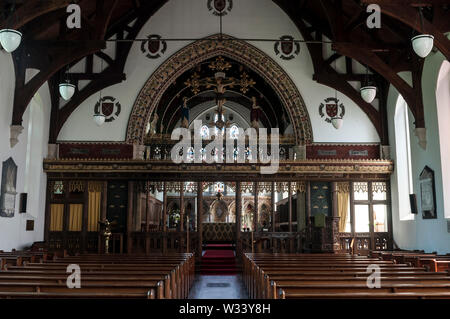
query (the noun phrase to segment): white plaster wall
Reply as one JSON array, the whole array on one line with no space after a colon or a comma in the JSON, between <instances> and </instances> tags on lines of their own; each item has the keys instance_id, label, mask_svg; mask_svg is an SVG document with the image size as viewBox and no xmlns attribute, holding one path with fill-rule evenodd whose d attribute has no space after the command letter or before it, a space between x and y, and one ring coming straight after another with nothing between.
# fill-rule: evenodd
<instances>
[{"instance_id":1,"label":"white plaster wall","mask_svg":"<svg viewBox=\"0 0 450 319\"><path fill-rule=\"evenodd\" d=\"M103 90L103 95L113 95L121 101L122 113L118 119L99 128L93 121L94 106L99 97L99 93L90 97L73 113L60 132L58 139L62 141L123 141L125 137L129 116L137 95L150 76L163 61L190 43L169 41L167 51L162 58L154 60L146 58L141 52L139 43L135 43L129 56L126 66L127 81ZM297 86L305 101L313 128L314 142L355 142L364 143L379 142L379 138L374 127L366 115L348 98L338 92L338 97L346 107L345 124L340 130L336 130L321 118L318 111L319 106L325 98L334 96L334 90L318 84L312 80L313 72L312 61L306 46L302 43L300 55L293 60L285 61L275 55L273 42L250 42L273 58L288 74ZM234 37L245 38L266 38L277 39L284 35L291 35L300 40L301 36L294 24L284 12L270 0L233 1L233 10L223 18L223 32ZM158 34L166 38L202 38L219 33L219 19L208 11L205 0L171 0L148 21L138 37L143 38L151 34Z\"/></svg>"},{"instance_id":2,"label":"white plaster wall","mask_svg":"<svg viewBox=\"0 0 450 319\"><path fill-rule=\"evenodd\" d=\"M16 190L18 194L16 197L15 214L13 218L0 217L0 250L8 251L14 248L19 249L30 245L34 242L43 240L44 229L46 176L43 172L42 167L42 162L43 158L33 158L34 164L30 166L30 170L37 169L39 172L39 177L33 185L27 185L27 190L29 198L27 208L28 213L23 214L19 214L19 194L25 192L26 170L26 160L30 107L28 107L24 115L22 124L25 128L19 138L19 143L13 148L10 147L10 127L12 116L15 76L12 62L11 55L1 51L0 56L0 163L12 157L18 167ZM44 124L42 130L42 138L36 146L42 148L43 157L47 157L47 148L49 127L50 107L50 97L47 83L39 90L38 94L41 98L37 98L31 103L37 103L42 104L37 108L41 109L44 115ZM34 231L25 231L26 227L26 220L31 219L35 221Z\"/></svg>"},{"instance_id":3,"label":"white plaster wall","mask_svg":"<svg viewBox=\"0 0 450 319\"><path fill-rule=\"evenodd\" d=\"M436 89L438 74L444 58L441 53L432 54L426 59L422 81L425 113L425 123L427 130L427 150L421 149L414 131L414 116L409 112L413 184L414 192L417 196L419 214L415 216L414 220L400 221L399 216L399 209L398 188L404 186L397 183L396 171L391 177L393 228L395 242L403 249L421 249L427 252L436 251L441 254L450 253L450 235L447 231L447 221L444 217L444 200L449 201L450 199L443 196L438 124L436 109ZM419 176L426 164L435 171L437 219L423 220L420 210L421 206ZM391 86L388 99L388 123L392 158L396 160L394 125L394 113L399 92ZM401 162L395 165L403 165Z\"/></svg>"},{"instance_id":4,"label":"white plaster wall","mask_svg":"<svg viewBox=\"0 0 450 319\"><path fill-rule=\"evenodd\" d=\"M450 128L449 124L450 118L450 61L444 61L440 69L436 91L436 94L439 126L440 150L442 169L442 178L444 198L449 199L449 200L444 200L445 217L450 219L450 140L449 141L450 133Z\"/></svg>"}]
</instances>

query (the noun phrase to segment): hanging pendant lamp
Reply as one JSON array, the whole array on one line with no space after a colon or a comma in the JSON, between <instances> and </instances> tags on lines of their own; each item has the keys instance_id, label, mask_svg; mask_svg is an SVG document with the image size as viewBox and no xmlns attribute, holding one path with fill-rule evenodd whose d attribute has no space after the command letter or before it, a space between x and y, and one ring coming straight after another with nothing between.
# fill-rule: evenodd
<instances>
[{"instance_id":1,"label":"hanging pendant lamp","mask_svg":"<svg viewBox=\"0 0 450 319\"><path fill-rule=\"evenodd\" d=\"M94 121L99 127L103 125L104 124L106 119L105 115L104 115L100 113L96 113L98 114L94 114Z\"/></svg>"},{"instance_id":2,"label":"hanging pendant lamp","mask_svg":"<svg viewBox=\"0 0 450 319\"><path fill-rule=\"evenodd\" d=\"M3 48L6 52L10 53L16 50L19 46L21 42L22 37L22 33L12 28L8 28L8 23L7 23L5 28L0 30L0 43ZM15 15L14 14L15 4L14 2L11 8L11 16ZM5 21L10 19L6 16L5 16ZM16 19L17 21L17 17L16 15Z\"/></svg>"},{"instance_id":3,"label":"hanging pendant lamp","mask_svg":"<svg viewBox=\"0 0 450 319\"><path fill-rule=\"evenodd\" d=\"M68 100L70 100L73 96L75 92L76 86L68 82L64 82L59 84L59 92L62 98L67 101Z\"/></svg>"},{"instance_id":4,"label":"hanging pendant lamp","mask_svg":"<svg viewBox=\"0 0 450 319\"><path fill-rule=\"evenodd\" d=\"M421 34L414 36L411 40L413 49L416 54L420 57L425 58L429 55L433 48L434 44L434 36L429 34ZM424 30L423 17L422 8L419 8L419 12L420 20L421 30Z\"/></svg>"},{"instance_id":5,"label":"hanging pendant lamp","mask_svg":"<svg viewBox=\"0 0 450 319\"><path fill-rule=\"evenodd\" d=\"M10 53L16 50L19 46L21 42L22 37L22 33L16 30L12 29L4 29L0 30L0 43L6 52Z\"/></svg>"},{"instance_id":6,"label":"hanging pendant lamp","mask_svg":"<svg viewBox=\"0 0 450 319\"><path fill-rule=\"evenodd\" d=\"M434 36L427 34L423 34L415 36L411 39L414 52L421 58L425 58L429 55L433 48L434 44Z\"/></svg>"},{"instance_id":7,"label":"hanging pendant lamp","mask_svg":"<svg viewBox=\"0 0 450 319\"><path fill-rule=\"evenodd\" d=\"M370 84L369 77L369 69L366 65L366 68L365 85L360 89L360 93L363 100L368 103L372 103L374 100L376 96L377 92L377 87Z\"/></svg>"},{"instance_id":8,"label":"hanging pendant lamp","mask_svg":"<svg viewBox=\"0 0 450 319\"><path fill-rule=\"evenodd\" d=\"M93 119L94 117L94 121L99 127L103 125L104 124L106 120L106 116L103 114L102 113L102 92L100 89L100 96L99 103L98 112L94 114ZM100 73L104 72L103 71L103 59L101 59L101 69Z\"/></svg>"},{"instance_id":9,"label":"hanging pendant lamp","mask_svg":"<svg viewBox=\"0 0 450 319\"><path fill-rule=\"evenodd\" d=\"M372 103L376 96L377 92L377 88L374 86L365 86L360 89L360 93L363 100L368 103Z\"/></svg>"}]
</instances>

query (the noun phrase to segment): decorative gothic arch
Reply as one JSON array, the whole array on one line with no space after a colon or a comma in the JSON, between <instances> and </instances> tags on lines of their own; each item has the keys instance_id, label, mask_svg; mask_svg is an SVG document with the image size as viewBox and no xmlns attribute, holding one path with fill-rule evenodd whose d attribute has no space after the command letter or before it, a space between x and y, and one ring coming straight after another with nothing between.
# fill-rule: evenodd
<instances>
[{"instance_id":1,"label":"decorative gothic arch","mask_svg":"<svg viewBox=\"0 0 450 319\"><path fill-rule=\"evenodd\" d=\"M203 61L221 55L233 59L247 66L259 74L274 90L278 95L286 110L293 125L296 144L301 145L312 143L313 139L312 127L304 101L296 86L283 69L271 58L262 51L244 41L239 40L211 41L211 39L218 39L218 34L203 40L199 40L185 47L173 55L156 70L147 81L141 90L134 104L129 120L127 131L126 142L132 144L143 144L145 133L146 125L164 93L179 76ZM234 39L226 34L223 38Z\"/></svg>"}]
</instances>

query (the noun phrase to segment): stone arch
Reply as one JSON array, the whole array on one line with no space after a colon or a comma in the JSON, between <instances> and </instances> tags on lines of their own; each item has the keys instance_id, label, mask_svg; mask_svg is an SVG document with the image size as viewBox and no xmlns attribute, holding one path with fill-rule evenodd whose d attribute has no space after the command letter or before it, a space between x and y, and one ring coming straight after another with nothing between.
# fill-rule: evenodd
<instances>
[{"instance_id":1,"label":"stone arch","mask_svg":"<svg viewBox=\"0 0 450 319\"><path fill-rule=\"evenodd\" d=\"M235 60L247 66L260 75L274 89L284 106L293 125L296 145L304 145L312 143L313 139L312 127L305 103L295 84L281 67L270 57L259 49L244 41L235 39L230 41L233 37L225 35L226 41L211 41L211 39L217 39L219 35L214 35L203 40L199 40L185 47L173 55L166 61L151 75L138 95L131 112L128 124L126 142L132 144L143 144L145 133L146 125L164 93L178 77L202 61L221 55Z\"/></svg>"}]
</instances>

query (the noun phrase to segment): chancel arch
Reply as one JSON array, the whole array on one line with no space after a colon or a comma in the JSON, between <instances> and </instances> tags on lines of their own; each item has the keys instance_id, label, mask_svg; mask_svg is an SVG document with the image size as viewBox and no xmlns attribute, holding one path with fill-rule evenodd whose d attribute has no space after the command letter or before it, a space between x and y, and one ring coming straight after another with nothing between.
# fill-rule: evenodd
<instances>
[{"instance_id":1,"label":"chancel arch","mask_svg":"<svg viewBox=\"0 0 450 319\"><path fill-rule=\"evenodd\" d=\"M277 94L284 108L288 114L289 120L293 124L295 140L297 145L303 145L311 143L313 139L312 129L305 103L296 86L285 72L275 61L260 50L244 41L233 39L229 36L223 36L228 39L224 41L218 41L218 36L213 36L203 40L197 41L187 46L172 56L157 69L148 80L140 92L135 102L129 119L126 142L130 143L143 144L146 133L145 129L150 121L153 112L157 106L166 90L183 74L204 61L211 58L221 56L230 58L244 65L260 75Z\"/></svg>"}]
</instances>

